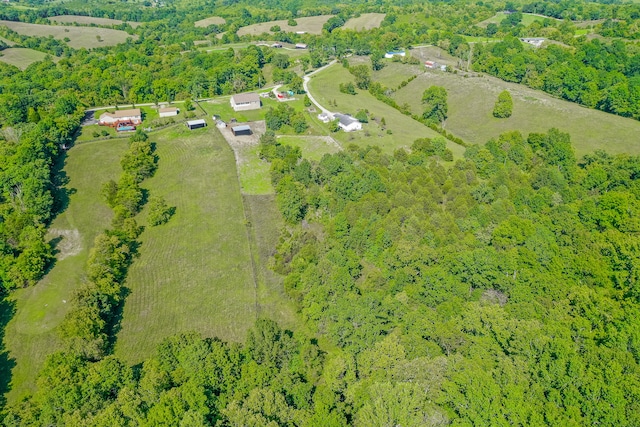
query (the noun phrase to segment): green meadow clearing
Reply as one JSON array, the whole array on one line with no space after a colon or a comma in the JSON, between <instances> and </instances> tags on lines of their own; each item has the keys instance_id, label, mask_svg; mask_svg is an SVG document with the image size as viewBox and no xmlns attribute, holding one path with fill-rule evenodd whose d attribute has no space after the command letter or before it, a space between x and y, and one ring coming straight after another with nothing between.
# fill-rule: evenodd
<instances>
[{"instance_id":1,"label":"green meadow clearing","mask_svg":"<svg viewBox=\"0 0 640 427\"><path fill-rule=\"evenodd\" d=\"M59 40L70 39L67 43L72 48L89 48L112 46L125 42L127 38L137 39L138 35L130 35L124 31L107 28L95 27L58 26L26 23L13 21L0 20L0 26L5 26L17 33L30 36L45 37L51 36Z\"/></svg>"},{"instance_id":2,"label":"green meadow clearing","mask_svg":"<svg viewBox=\"0 0 640 427\"><path fill-rule=\"evenodd\" d=\"M58 15L60 16L49 17L48 19L53 22L64 24L70 23L74 23L82 25L89 25L94 24L100 26L116 26L125 23L125 21L115 19L92 17L87 16L71 15ZM127 21L126 23L130 25L133 29L137 27L141 24L139 22Z\"/></svg>"},{"instance_id":3,"label":"green meadow clearing","mask_svg":"<svg viewBox=\"0 0 640 427\"><path fill-rule=\"evenodd\" d=\"M570 134L577 154L581 155L601 148L611 153L640 153L640 122L581 106L577 104L555 98L541 91L534 90L521 85L510 83L485 75L478 77L465 77L461 74L422 70L422 73L405 87L395 92L393 96L399 104L409 103L413 112L419 114L422 110L421 98L424 90L433 85L442 86L447 89L449 110L445 128L469 143L482 144L506 131L519 130L525 135L531 132L544 132L554 127ZM514 105L512 117L505 119L497 119L492 116L493 107L499 93L506 89L512 94ZM389 65L388 73L399 72L404 68L409 66L395 63ZM415 72L419 72L420 66L414 66Z\"/></svg>"},{"instance_id":4,"label":"green meadow clearing","mask_svg":"<svg viewBox=\"0 0 640 427\"><path fill-rule=\"evenodd\" d=\"M156 345L166 336L185 331L197 331L206 336L215 336L232 341L241 341L257 317L256 285L252 268L250 247L233 153L215 127L189 131L186 127L178 126L151 138L157 145L157 153L160 158L158 172L142 184L153 195L164 197L169 205L177 207L175 214L168 223L157 227L147 227L141 236L140 255L130 268L125 285L130 291L125 303L121 330L118 334L115 354L131 363L137 363L151 355ZM147 211L143 210L140 215L143 226Z\"/></svg>"},{"instance_id":5,"label":"green meadow clearing","mask_svg":"<svg viewBox=\"0 0 640 427\"><path fill-rule=\"evenodd\" d=\"M49 239L59 240L55 247L57 252L57 262L43 280L35 286L15 291L10 297L15 301L16 313L6 327L5 344L11 358L15 359L16 365L12 371L12 388L8 396L9 400L15 400L34 386L35 377L43 363L46 356L55 350L59 344L56 328L67 312L74 290L78 288L85 278L84 269L89 251L97 234L109 227L112 213L100 196L101 184L120 174L119 158L126 148L128 142L120 139L81 144L72 148L66 156L62 178L69 178L65 187L70 194L68 207L50 224Z\"/></svg>"},{"instance_id":6,"label":"green meadow clearing","mask_svg":"<svg viewBox=\"0 0 640 427\"><path fill-rule=\"evenodd\" d=\"M224 18L216 16L212 16L214 17L210 17L200 20L197 21L193 24L197 27L207 27L210 25L223 25L227 22Z\"/></svg>"},{"instance_id":7,"label":"green meadow clearing","mask_svg":"<svg viewBox=\"0 0 640 427\"><path fill-rule=\"evenodd\" d=\"M312 76L309 82L309 89L317 101L324 107L333 112L340 112L354 115L360 110L369 110L369 123L363 125L362 131L348 133L338 132L332 135L344 148L351 144L356 144L363 147L369 145L380 147L385 153L391 153L400 147L409 148L416 139L425 137L434 138L440 136L436 132L378 100L367 91L358 90L356 95L343 94L339 90L339 84L355 80L352 76L341 64L335 64ZM451 149L455 156L461 156L464 148L448 140L447 147ZM381 118L385 119L386 125L383 130Z\"/></svg>"},{"instance_id":8,"label":"green meadow clearing","mask_svg":"<svg viewBox=\"0 0 640 427\"><path fill-rule=\"evenodd\" d=\"M28 48L8 48L0 51L0 61L13 65L23 70L33 63L44 60L44 59L48 54ZM49 55L54 61L58 61L60 59Z\"/></svg>"},{"instance_id":9,"label":"green meadow clearing","mask_svg":"<svg viewBox=\"0 0 640 427\"><path fill-rule=\"evenodd\" d=\"M323 25L334 15L321 15L317 16L296 18L297 26L289 26L287 20L272 21L255 24L240 28L237 32L238 36L249 35L258 35L270 32L270 28L274 26L279 26L283 32L303 32L313 34L321 34Z\"/></svg>"},{"instance_id":10,"label":"green meadow clearing","mask_svg":"<svg viewBox=\"0 0 640 427\"><path fill-rule=\"evenodd\" d=\"M385 13L364 13L358 17L349 19L342 28L346 29L357 30L355 31L364 30L368 30L380 27L380 26L386 15Z\"/></svg>"},{"instance_id":11,"label":"green meadow clearing","mask_svg":"<svg viewBox=\"0 0 640 427\"><path fill-rule=\"evenodd\" d=\"M266 268L282 225L273 195L241 196L233 152L214 126L192 131L180 124L151 134L151 139L156 143L159 165L156 174L141 185L153 196L163 196L177 211L168 223L157 227L146 227L140 238L141 243L138 254L129 270L125 286L128 291L114 353L130 363L137 363L149 356L164 337L183 331L194 331L232 341L242 341L258 315L268 316L292 327L295 323L295 311L284 293L281 278ZM101 184L120 175L119 159L127 146L127 138L80 143L69 150L61 177L68 177L69 204L51 225L50 238L57 242L58 260L42 281L33 287L19 290L12 294L15 314L6 327L4 342L12 366L9 399L15 401L34 387L34 380L46 357L60 345L55 329L69 309L74 290L82 283L87 256L96 235L109 227L112 213L100 196ZM147 213L144 208L136 219L144 227Z\"/></svg>"},{"instance_id":12,"label":"green meadow clearing","mask_svg":"<svg viewBox=\"0 0 640 427\"><path fill-rule=\"evenodd\" d=\"M558 21L560 21L559 19L536 14L527 13L523 13L522 21L521 21L524 26L528 26L536 21L543 21L547 19ZM500 24L508 16L508 12L497 12L494 16L479 23L477 25L482 27L486 27L489 23Z\"/></svg>"}]
</instances>

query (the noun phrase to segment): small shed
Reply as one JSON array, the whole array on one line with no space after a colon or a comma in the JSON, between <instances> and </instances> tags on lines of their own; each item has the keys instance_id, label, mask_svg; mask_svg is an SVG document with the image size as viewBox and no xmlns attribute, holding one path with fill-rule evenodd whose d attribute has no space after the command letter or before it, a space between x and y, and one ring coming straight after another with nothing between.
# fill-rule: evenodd
<instances>
[{"instance_id":1,"label":"small shed","mask_svg":"<svg viewBox=\"0 0 640 427\"><path fill-rule=\"evenodd\" d=\"M296 49L307 49L308 45L303 43L297 43L295 46Z\"/></svg>"},{"instance_id":2,"label":"small shed","mask_svg":"<svg viewBox=\"0 0 640 427\"><path fill-rule=\"evenodd\" d=\"M406 56L406 52L401 50L397 51L390 51L385 53L385 58L390 59L394 57L395 56L405 57Z\"/></svg>"},{"instance_id":3,"label":"small shed","mask_svg":"<svg viewBox=\"0 0 640 427\"><path fill-rule=\"evenodd\" d=\"M200 128L205 127L207 126L206 122L203 118L198 120L191 120L186 122L186 126L191 130Z\"/></svg>"},{"instance_id":4,"label":"small shed","mask_svg":"<svg viewBox=\"0 0 640 427\"><path fill-rule=\"evenodd\" d=\"M231 128L231 130L234 136L249 135L253 134L249 125L239 125Z\"/></svg>"},{"instance_id":5,"label":"small shed","mask_svg":"<svg viewBox=\"0 0 640 427\"><path fill-rule=\"evenodd\" d=\"M163 107L165 108L161 108L158 110L160 118L166 117L177 116L179 112L178 108L174 107Z\"/></svg>"},{"instance_id":6,"label":"small shed","mask_svg":"<svg viewBox=\"0 0 640 427\"><path fill-rule=\"evenodd\" d=\"M217 121L216 119L216 127L220 129L223 129L227 127L227 124L223 121L218 119Z\"/></svg>"}]
</instances>

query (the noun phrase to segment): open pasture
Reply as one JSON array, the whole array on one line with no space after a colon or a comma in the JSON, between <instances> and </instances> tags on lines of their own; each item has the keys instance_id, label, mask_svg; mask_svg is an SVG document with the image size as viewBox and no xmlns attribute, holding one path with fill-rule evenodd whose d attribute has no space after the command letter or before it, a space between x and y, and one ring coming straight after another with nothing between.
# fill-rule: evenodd
<instances>
[{"instance_id":1,"label":"open pasture","mask_svg":"<svg viewBox=\"0 0 640 427\"><path fill-rule=\"evenodd\" d=\"M272 21L255 24L240 28L237 32L238 36L249 35L258 35L271 32L270 29L274 26L279 26L283 32L302 32L319 35L322 31L323 25L334 15L321 15L317 16L296 18L297 26L289 26L287 20Z\"/></svg>"},{"instance_id":2,"label":"open pasture","mask_svg":"<svg viewBox=\"0 0 640 427\"><path fill-rule=\"evenodd\" d=\"M519 130L525 135L531 132L544 132L553 127L569 133L578 156L601 148L611 153L640 153L640 122L581 106L577 104L555 98L541 91L534 90L521 85L506 82L486 75L465 78L462 74L455 74L433 71L424 71L420 76L392 95L399 104L408 103L414 113L420 114L423 110L421 99L423 91L433 85L446 87L448 94L449 117L446 122L446 129L470 143L482 144L506 131ZM498 119L492 116L493 107L499 93L507 89L512 95L514 104L512 117L505 119ZM392 64L388 67L407 67L401 64Z\"/></svg>"},{"instance_id":3,"label":"open pasture","mask_svg":"<svg viewBox=\"0 0 640 427\"><path fill-rule=\"evenodd\" d=\"M223 25L227 22L224 18L216 16L212 16L195 22L194 25L197 27L205 27L205 28L211 25Z\"/></svg>"},{"instance_id":4,"label":"open pasture","mask_svg":"<svg viewBox=\"0 0 640 427\"><path fill-rule=\"evenodd\" d=\"M89 25L94 24L100 26L115 26L123 24L125 21L120 20L116 19L102 18L86 16L72 15L61 15L57 16L48 18L50 21L62 24L75 23L82 25ZM137 27L142 23L131 21L127 21L126 23L128 24L133 28Z\"/></svg>"},{"instance_id":5,"label":"open pasture","mask_svg":"<svg viewBox=\"0 0 640 427\"><path fill-rule=\"evenodd\" d=\"M409 148L416 139L425 137L434 138L440 135L426 126L401 113L394 108L378 100L366 90L358 90L356 95L343 94L339 90L339 84L353 81L353 77L345 68L338 64L334 64L321 72L312 76L309 82L309 88L315 99L323 106L333 112L339 112L354 115L361 109L369 111L369 123L363 125L363 130L349 133L339 132L332 135L344 148L353 143L364 147L368 145L377 146L387 153L392 153L399 148ZM464 148L448 140L447 147L452 150L455 156L461 155ZM381 124L384 118L385 125Z\"/></svg>"},{"instance_id":6,"label":"open pasture","mask_svg":"<svg viewBox=\"0 0 640 427\"><path fill-rule=\"evenodd\" d=\"M157 144L159 167L155 175L141 184L154 196L163 196L169 205L176 207L175 215L164 225L146 228L141 237L140 255L130 268L125 285L130 291L125 303L121 330L118 334L115 353L130 363L137 363L152 354L156 345L167 336L186 331L197 331L206 336L216 336L226 340L242 341L248 328L252 326L257 314L256 286L252 265L249 239L233 153L216 128L210 123L209 127L192 131L183 126L178 126L151 136ZM147 211L143 210L139 216L139 222L145 226Z\"/></svg>"},{"instance_id":7,"label":"open pasture","mask_svg":"<svg viewBox=\"0 0 640 427\"><path fill-rule=\"evenodd\" d=\"M528 26L536 21L543 21L546 19L548 19L560 22L561 20L555 18L537 14L527 13L523 13L522 21L521 21L523 25ZM481 27L486 27L488 24L493 23L498 25L508 16L509 12L497 12L494 16L479 23L477 25Z\"/></svg>"},{"instance_id":8,"label":"open pasture","mask_svg":"<svg viewBox=\"0 0 640 427\"><path fill-rule=\"evenodd\" d=\"M47 55L46 53L26 48L10 48L0 51L0 61L13 65L23 70L33 63L43 60ZM60 59L59 58L51 56L55 62Z\"/></svg>"},{"instance_id":9,"label":"open pasture","mask_svg":"<svg viewBox=\"0 0 640 427\"><path fill-rule=\"evenodd\" d=\"M88 49L97 47L112 46L125 42L127 38L131 37L136 39L138 35L130 35L124 31L98 27L55 26L51 25L34 24L12 21L0 20L0 26L5 26L14 31L20 34L39 37L45 37L52 36L57 39L61 40L70 39L67 43L71 48L86 48Z\"/></svg>"},{"instance_id":10,"label":"open pasture","mask_svg":"<svg viewBox=\"0 0 640 427\"><path fill-rule=\"evenodd\" d=\"M381 13L366 13L361 15L358 17L349 19L342 28L349 29L357 31L364 30L368 30L380 27L381 24L386 15L387 14Z\"/></svg>"}]
</instances>

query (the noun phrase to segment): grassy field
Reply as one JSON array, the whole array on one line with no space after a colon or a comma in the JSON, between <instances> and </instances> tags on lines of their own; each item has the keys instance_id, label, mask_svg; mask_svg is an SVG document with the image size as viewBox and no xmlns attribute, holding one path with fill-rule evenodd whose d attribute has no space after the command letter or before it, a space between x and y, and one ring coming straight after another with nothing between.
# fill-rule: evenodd
<instances>
[{"instance_id":1,"label":"grassy field","mask_svg":"<svg viewBox=\"0 0 640 427\"><path fill-rule=\"evenodd\" d=\"M13 401L30 389L46 355L55 350L59 342L55 329L67 312L73 292L84 281L84 267L95 236L110 225L112 212L101 199L100 190L102 183L120 174L119 157L126 147L126 139L76 145L68 153L64 169L69 181L66 187L70 193L68 208L52 222L49 235L51 239L63 237L57 245L57 262L44 279L34 287L17 290L11 296L16 305L16 313L6 328L5 344L11 356L17 363L12 372L12 389L8 398Z\"/></svg>"},{"instance_id":2,"label":"grassy field","mask_svg":"<svg viewBox=\"0 0 640 427\"><path fill-rule=\"evenodd\" d=\"M410 147L414 140L424 137L433 138L439 136L436 132L376 99L368 91L358 90L356 95L343 94L339 90L339 84L353 81L353 77L342 65L336 64L313 76L309 83L309 89L320 104L334 112L348 113L354 115L361 109L368 109L370 116L370 123L363 125L362 131L348 133L340 132L332 135L344 148L352 143L362 146L372 145L380 147L384 152L391 153L401 147ZM462 154L462 147L449 141L447 145L457 156ZM384 117L387 128L383 130L380 123L371 119L371 117L380 120Z\"/></svg>"},{"instance_id":3,"label":"grassy field","mask_svg":"<svg viewBox=\"0 0 640 427\"><path fill-rule=\"evenodd\" d=\"M131 35L123 31L106 28L91 27L58 26L37 24L0 20L0 24L18 33L31 36L44 37L52 36L58 40L70 39L67 43L71 48L89 48L111 46L125 42L129 36L136 40L138 35Z\"/></svg>"},{"instance_id":4,"label":"grassy field","mask_svg":"<svg viewBox=\"0 0 640 427\"><path fill-rule=\"evenodd\" d=\"M213 127L192 131L180 126L154 136L160 161L157 174L142 184L153 195L165 197L169 204L176 207L176 213L167 224L157 227L148 227L141 236L140 256L129 269L126 284L130 291L125 304L123 319L116 346L116 354L131 363L137 363L151 354L154 348L164 337L178 332L194 330L204 334L234 341L243 341L247 329L252 326L257 314L256 290L251 265L251 254L233 153L217 130ZM140 215L143 225L146 210Z\"/></svg>"},{"instance_id":5,"label":"grassy field","mask_svg":"<svg viewBox=\"0 0 640 427\"><path fill-rule=\"evenodd\" d=\"M194 23L196 27L207 27L210 25L224 25L226 22L225 18L214 16L210 17L197 21Z\"/></svg>"},{"instance_id":6,"label":"grassy field","mask_svg":"<svg viewBox=\"0 0 640 427\"><path fill-rule=\"evenodd\" d=\"M380 27L381 23L387 14L383 13L365 13L356 18L352 18L347 21L342 28L346 29L357 30L355 31L364 30L368 30Z\"/></svg>"},{"instance_id":7,"label":"grassy field","mask_svg":"<svg viewBox=\"0 0 640 427\"><path fill-rule=\"evenodd\" d=\"M523 25L528 26L536 21L543 21L547 19L558 21L558 19L541 15L528 13L523 13L522 21L521 21ZM505 12L498 12L494 16L479 23L477 25L481 27L486 27L490 23L499 24L509 15Z\"/></svg>"},{"instance_id":8,"label":"grassy field","mask_svg":"<svg viewBox=\"0 0 640 427\"><path fill-rule=\"evenodd\" d=\"M2 37L0 37L0 41L4 42L6 45L10 46L14 46L16 43L12 41Z\"/></svg>"},{"instance_id":9,"label":"grassy field","mask_svg":"<svg viewBox=\"0 0 640 427\"><path fill-rule=\"evenodd\" d=\"M317 16L296 18L297 26L289 26L287 20L272 21L255 24L240 28L237 32L238 36L249 35L258 35L270 32L270 28L274 26L280 26L281 30L285 32L304 32L312 34L321 34L323 25L334 15L321 15Z\"/></svg>"},{"instance_id":10,"label":"grassy field","mask_svg":"<svg viewBox=\"0 0 640 427\"><path fill-rule=\"evenodd\" d=\"M342 147L334 140L330 137L326 136L279 136L279 142L286 145L295 146L299 147L301 149L302 155L305 158L318 161L326 154L332 154L341 151Z\"/></svg>"},{"instance_id":11,"label":"grassy field","mask_svg":"<svg viewBox=\"0 0 640 427\"><path fill-rule=\"evenodd\" d=\"M570 134L577 153L581 155L601 148L612 153L640 153L640 122L580 106L576 104L554 98L542 92L487 76L465 78L462 74L455 75L450 73L427 71L393 95L399 104L408 103L416 114L422 111L421 96L425 89L433 85L446 87L448 94L449 116L446 123L446 129L470 143L482 144L506 131L519 130L525 135L531 132L544 132L553 127ZM507 119L497 119L492 116L493 107L499 93L504 90L509 90L514 100L513 115ZM397 68L401 73L402 64L390 64L389 68Z\"/></svg>"},{"instance_id":12,"label":"grassy field","mask_svg":"<svg viewBox=\"0 0 640 427\"><path fill-rule=\"evenodd\" d=\"M4 50L0 51L0 61L13 65L23 70L33 63L43 60L48 54L27 48L9 48ZM60 59L51 55L51 57L56 62Z\"/></svg>"},{"instance_id":13,"label":"grassy field","mask_svg":"<svg viewBox=\"0 0 640 427\"><path fill-rule=\"evenodd\" d=\"M94 24L100 26L116 26L125 23L125 21L115 19L103 18L91 17L87 16L69 15L61 15L48 18L50 21L63 24L68 23L76 23L82 25L89 25ZM141 24L139 22L127 21L126 23L130 25L133 29L137 27Z\"/></svg>"}]
</instances>

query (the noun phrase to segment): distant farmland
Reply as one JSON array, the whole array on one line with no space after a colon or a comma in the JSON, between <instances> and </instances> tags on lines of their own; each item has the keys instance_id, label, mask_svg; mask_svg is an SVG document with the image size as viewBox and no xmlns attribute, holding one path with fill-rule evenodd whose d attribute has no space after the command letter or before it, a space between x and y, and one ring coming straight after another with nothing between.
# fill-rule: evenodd
<instances>
[{"instance_id":1,"label":"distant farmland","mask_svg":"<svg viewBox=\"0 0 640 427\"><path fill-rule=\"evenodd\" d=\"M358 31L359 30L368 30L380 27L381 23L387 14L381 13L366 13L356 18L352 18L347 21L343 27L344 28Z\"/></svg>"},{"instance_id":2,"label":"distant farmland","mask_svg":"<svg viewBox=\"0 0 640 427\"><path fill-rule=\"evenodd\" d=\"M313 34L321 34L323 25L334 15L321 15L317 16L300 18L296 18L297 26L289 26L287 20L272 21L263 23L255 24L240 28L237 32L238 36L249 35L258 35L270 32L270 28L274 26L279 26L283 32L303 32Z\"/></svg>"},{"instance_id":3,"label":"distant farmland","mask_svg":"<svg viewBox=\"0 0 640 427\"><path fill-rule=\"evenodd\" d=\"M207 27L210 25L222 25L226 23L225 19L221 17L214 16L212 17L207 18L197 21L194 23L196 27Z\"/></svg>"},{"instance_id":4,"label":"distant farmland","mask_svg":"<svg viewBox=\"0 0 640 427\"><path fill-rule=\"evenodd\" d=\"M70 39L67 43L71 48L92 48L116 45L125 42L127 38L131 37L137 40L137 35L130 35L124 31L105 28L95 27L55 26L0 20L0 25L5 26L18 33L29 36L45 37L52 36L58 40Z\"/></svg>"},{"instance_id":5,"label":"distant farmland","mask_svg":"<svg viewBox=\"0 0 640 427\"><path fill-rule=\"evenodd\" d=\"M556 18L546 16L537 14L523 13L522 20L522 25L528 26L535 21L542 21L546 19L561 21ZM499 24L509 15L505 12L498 12L494 16L479 23L477 25L481 27L486 27L490 23Z\"/></svg>"},{"instance_id":6,"label":"distant farmland","mask_svg":"<svg viewBox=\"0 0 640 427\"><path fill-rule=\"evenodd\" d=\"M25 48L9 48L4 50L0 51L0 61L13 65L23 70L33 63L44 59L48 54L34 50ZM55 60L54 61L59 59L55 57L51 57Z\"/></svg>"},{"instance_id":7,"label":"distant farmland","mask_svg":"<svg viewBox=\"0 0 640 427\"><path fill-rule=\"evenodd\" d=\"M123 24L125 21L114 19L91 17L86 16L68 15L62 15L48 18L50 21L58 23L76 23L82 25L89 25L93 24L101 26L114 26ZM138 27L141 24L138 22L125 22L134 28Z\"/></svg>"}]
</instances>

